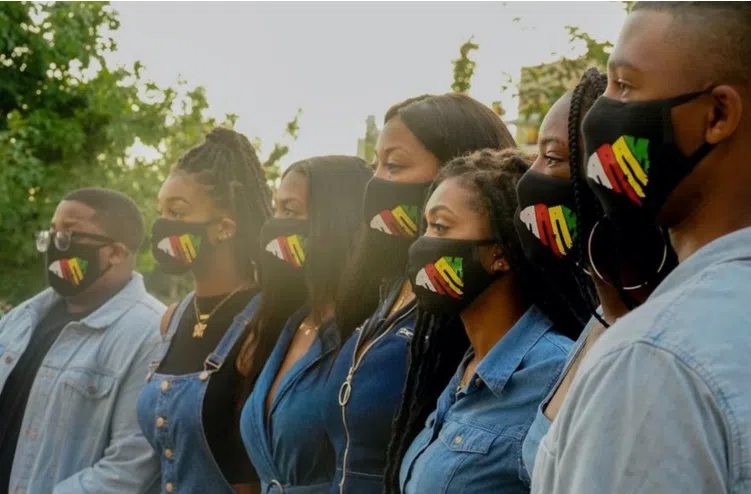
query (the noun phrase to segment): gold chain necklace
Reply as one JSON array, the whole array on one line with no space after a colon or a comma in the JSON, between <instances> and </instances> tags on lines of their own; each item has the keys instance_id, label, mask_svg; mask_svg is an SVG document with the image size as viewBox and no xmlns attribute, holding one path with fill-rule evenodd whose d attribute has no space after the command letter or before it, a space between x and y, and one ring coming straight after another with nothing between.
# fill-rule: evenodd
<instances>
[{"instance_id":1,"label":"gold chain necklace","mask_svg":"<svg viewBox=\"0 0 751 494\"><path fill-rule=\"evenodd\" d=\"M193 296L193 304L197 322L194 326L192 336L194 338L201 338L203 337L210 318L214 315L216 311L238 292L246 288L248 284L243 284L238 287L229 294L215 306L213 310L208 314L204 314L200 313L197 302L197 296Z\"/></svg>"}]
</instances>

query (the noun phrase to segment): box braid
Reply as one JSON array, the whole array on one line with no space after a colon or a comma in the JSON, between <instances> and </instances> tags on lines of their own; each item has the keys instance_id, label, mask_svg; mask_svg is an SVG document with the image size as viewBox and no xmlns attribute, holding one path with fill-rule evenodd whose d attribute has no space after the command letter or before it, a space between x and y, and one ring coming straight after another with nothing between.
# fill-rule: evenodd
<instances>
[{"instance_id":1,"label":"box braid","mask_svg":"<svg viewBox=\"0 0 751 494\"><path fill-rule=\"evenodd\" d=\"M440 171L431 188L431 194L442 181L455 177L460 179L462 184L476 194L478 210L488 211L494 237L501 246L526 304L535 304L550 318L561 332L581 329L581 323L568 307L564 297L556 293L547 281L544 275L526 259L513 222L514 213L517 208L516 184L529 167L529 160L516 150L484 150L451 161ZM431 315L419 309L409 356L409 366L401 403L392 428L392 434L387 453L387 465L385 473L385 494L399 494L399 473L403 456L431 413L435 409L437 400L455 373L470 345L459 316Z\"/></svg>"},{"instance_id":2,"label":"box braid","mask_svg":"<svg viewBox=\"0 0 751 494\"><path fill-rule=\"evenodd\" d=\"M236 242L236 257L237 269L251 280L257 280L255 262L258 254L260 230L263 224L271 215L271 193L263 169L249 140L243 135L229 129L218 127L207 134L204 142L194 147L179 159L174 168L194 174L197 181L207 187L210 195L216 206L231 212L237 225Z\"/></svg>"}]
</instances>

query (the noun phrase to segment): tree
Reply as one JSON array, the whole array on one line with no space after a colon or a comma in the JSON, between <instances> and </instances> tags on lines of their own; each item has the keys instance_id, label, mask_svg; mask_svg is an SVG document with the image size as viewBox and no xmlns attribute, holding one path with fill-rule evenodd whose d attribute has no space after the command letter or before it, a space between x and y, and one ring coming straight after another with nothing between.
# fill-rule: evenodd
<instances>
[{"instance_id":1,"label":"tree","mask_svg":"<svg viewBox=\"0 0 751 494\"><path fill-rule=\"evenodd\" d=\"M45 285L45 271L33 243L33 232L46 227L58 202L68 191L85 186L104 186L123 191L135 199L142 209L149 225L154 218L154 202L157 192L171 165L185 151L200 141L206 132L218 124L206 115L208 104L203 87L189 89L185 81L164 89L142 77L143 66L138 61L131 67L111 67L105 56L117 48L114 40L105 33L115 31L119 25L116 11L107 3L58 3L0 3L0 109L0 233L3 239L0 249L0 265L4 268L0 281L0 305L16 304ZM133 157L131 152L134 143L159 150L157 159ZM139 256L139 269L148 272L154 265L145 247ZM266 162L271 171L289 148L278 150ZM295 138L298 130L297 113L287 130ZM223 124L232 125L238 117L228 114Z\"/></svg>"},{"instance_id":2,"label":"tree","mask_svg":"<svg viewBox=\"0 0 751 494\"><path fill-rule=\"evenodd\" d=\"M570 39L570 43L574 45L584 43L585 51L583 55L572 59L564 55L556 62L523 68L518 90L519 106L519 117L532 124L539 124L552 105L564 94L575 87L584 72L590 67L596 67L603 71L606 67L612 43L598 41L576 27L566 26Z\"/></svg>"},{"instance_id":3,"label":"tree","mask_svg":"<svg viewBox=\"0 0 751 494\"><path fill-rule=\"evenodd\" d=\"M476 62L470 58L470 53L479 49L479 45L474 42L474 37L470 37L460 48L460 57L452 61L453 67L453 82L451 87L454 92L461 93L467 93L471 87L471 82L476 66Z\"/></svg>"}]
</instances>

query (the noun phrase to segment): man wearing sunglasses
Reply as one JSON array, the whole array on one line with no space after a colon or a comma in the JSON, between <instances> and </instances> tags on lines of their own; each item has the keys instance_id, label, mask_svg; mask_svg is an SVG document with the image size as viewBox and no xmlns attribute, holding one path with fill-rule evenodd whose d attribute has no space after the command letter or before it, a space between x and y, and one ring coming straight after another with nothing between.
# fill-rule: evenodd
<instances>
[{"instance_id":1,"label":"man wearing sunglasses","mask_svg":"<svg viewBox=\"0 0 751 494\"><path fill-rule=\"evenodd\" d=\"M37 249L45 255L46 273L51 287L12 310L0 320L0 493L143 493L153 488L158 475L159 464L138 426L135 405L150 363L160 349L159 322L165 307L146 292L141 275L133 271L136 253L144 238L143 219L135 204L125 195L107 189L89 188L71 192L57 207L49 229L36 235Z\"/></svg>"}]
</instances>

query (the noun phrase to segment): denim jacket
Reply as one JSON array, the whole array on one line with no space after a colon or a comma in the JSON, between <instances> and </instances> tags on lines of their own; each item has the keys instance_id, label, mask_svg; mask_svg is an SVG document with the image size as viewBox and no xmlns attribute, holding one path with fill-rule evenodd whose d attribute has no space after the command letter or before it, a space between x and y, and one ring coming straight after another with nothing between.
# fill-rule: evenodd
<instances>
[{"instance_id":1,"label":"denim jacket","mask_svg":"<svg viewBox=\"0 0 751 494\"><path fill-rule=\"evenodd\" d=\"M751 228L745 228L710 242L678 265L642 304L607 329L584 357L560 410L538 448L531 491L542 494L656 493L665 494L750 493L751 487L751 366L748 361L751 348Z\"/></svg>"},{"instance_id":2,"label":"denim jacket","mask_svg":"<svg viewBox=\"0 0 751 494\"><path fill-rule=\"evenodd\" d=\"M522 460L522 443L540 403L555 382L563 366L572 343L568 338L555 332L553 324L540 310L532 306L480 362L474 374L466 386L459 388L460 380L474 355L471 348L451 381L438 400L436 410L428 417L426 426L416 438L404 456L400 473L401 491L406 494L487 493L520 494L528 492L530 480Z\"/></svg>"},{"instance_id":3,"label":"denim jacket","mask_svg":"<svg viewBox=\"0 0 751 494\"><path fill-rule=\"evenodd\" d=\"M84 319L67 324L42 361L28 400L12 471L9 490L11 494L143 493L152 488L159 475L159 463L154 451L142 435L137 421L135 405L150 363L160 352L159 322L166 307L146 292L141 275L134 273L133 278L122 290ZM10 311L0 322L0 390L25 350L34 327L61 298L52 290L48 289Z\"/></svg>"}]
</instances>

